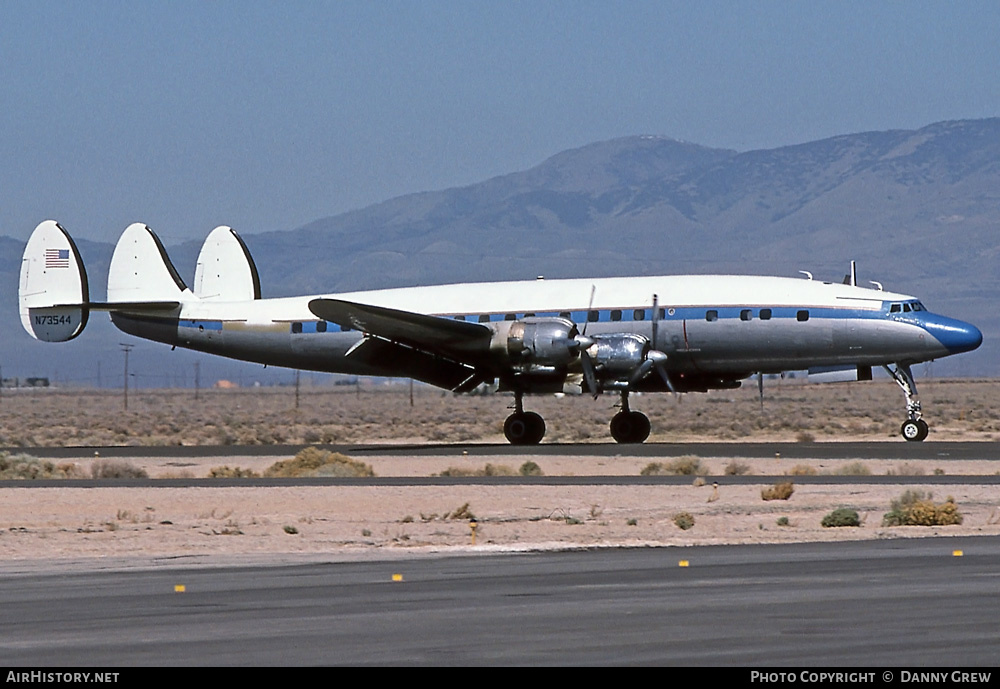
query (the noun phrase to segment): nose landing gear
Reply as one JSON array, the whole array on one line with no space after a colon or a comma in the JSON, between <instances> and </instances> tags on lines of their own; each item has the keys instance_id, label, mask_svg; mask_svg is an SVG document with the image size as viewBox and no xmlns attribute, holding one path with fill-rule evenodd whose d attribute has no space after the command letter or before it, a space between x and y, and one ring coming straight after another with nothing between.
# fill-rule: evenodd
<instances>
[{"instance_id":1,"label":"nose landing gear","mask_svg":"<svg viewBox=\"0 0 1000 689\"><path fill-rule=\"evenodd\" d=\"M908 364L897 364L894 370L887 365L883 367L903 390L907 404L907 419L901 424L901 434L904 439L911 442L919 442L927 438L929 430L928 424L921 417L921 404L917 398L917 392L914 378Z\"/></svg>"}]
</instances>

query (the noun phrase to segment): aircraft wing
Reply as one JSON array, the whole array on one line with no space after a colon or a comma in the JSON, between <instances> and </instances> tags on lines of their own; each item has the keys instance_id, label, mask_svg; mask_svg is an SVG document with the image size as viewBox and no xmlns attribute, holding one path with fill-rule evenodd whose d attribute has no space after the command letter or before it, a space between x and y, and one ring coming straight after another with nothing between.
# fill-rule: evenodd
<instances>
[{"instance_id":1,"label":"aircraft wing","mask_svg":"<svg viewBox=\"0 0 1000 689\"><path fill-rule=\"evenodd\" d=\"M464 391L493 376L479 375L479 367L487 365L492 331L484 325L406 311L339 300L322 298L309 301L309 310L318 317L341 326L361 331L368 336L350 355L360 358L390 355L404 370L400 374L458 391ZM373 341L373 337L385 342L380 344Z\"/></svg>"}]
</instances>

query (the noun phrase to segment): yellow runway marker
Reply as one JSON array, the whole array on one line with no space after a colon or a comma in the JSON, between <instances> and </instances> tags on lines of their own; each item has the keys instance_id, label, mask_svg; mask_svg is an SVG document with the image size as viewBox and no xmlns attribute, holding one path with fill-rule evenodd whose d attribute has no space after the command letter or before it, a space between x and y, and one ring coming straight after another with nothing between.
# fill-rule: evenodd
<instances>
[{"instance_id":1,"label":"yellow runway marker","mask_svg":"<svg viewBox=\"0 0 1000 689\"><path fill-rule=\"evenodd\" d=\"M175 585L174 588L174 592L177 593L182 593L186 591L186 589L185 585Z\"/></svg>"},{"instance_id":2,"label":"yellow runway marker","mask_svg":"<svg viewBox=\"0 0 1000 689\"><path fill-rule=\"evenodd\" d=\"M965 553L961 550L953 550L952 556L956 557L962 557Z\"/></svg>"},{"instance_id":3,"label":"yellow runway marker","mask_svg":"<svg viewBox=\"0 0 1000 689\"><path fill-rule=\"evenodd\" d=\"M678 567L688 567L689 565L689 561L687 560L681 560L680 559Z\"/></svg>"},{"instance_id":4,"label":"yellow runway marker","mask_svg":"<svg viewBox=\"0 0 1000 689\"><path fill-rule=\"evenodd\" d=\"M397 582L402 581L403 579L402 575L397 573L392 575L392 581Z\"/></svg>"}]
</instances>

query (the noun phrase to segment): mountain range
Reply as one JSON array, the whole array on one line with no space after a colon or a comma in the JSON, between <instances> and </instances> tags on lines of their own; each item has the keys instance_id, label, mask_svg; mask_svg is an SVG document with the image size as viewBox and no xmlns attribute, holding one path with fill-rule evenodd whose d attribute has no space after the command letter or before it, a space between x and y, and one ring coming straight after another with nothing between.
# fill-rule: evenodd
<instances>
[{"instance_id":1,"label":"mountain range","mask_svg":"<svg viewBox=\"0 0 1000 689\"><path fill-rule=\"evenodd\" d=\"M887 289L921 297L930 309L978 324L987 337L983 347L974 353L934 364L933 375L997 375L1000 371L996 334L1000 334L1000 316L994 306L1000 274L1000 118L935 123L921 129L858 133L779 148L743 152L712 148L659 136L635 136L599 142L559 153L533 168L457 188L406 195L361 209L315 221L293 231L256 233L237 227L256 260L265 297L461 281L679 273L727 273L791 275L810 270L819 279L841 281L852 259L858 262L859 285L878 280ZM30 229L20 238L0 237L0 364L4 377L38 375L69 381L93 381L94 361L106 360L108 384L121 359L117 343L127 340L96 314L88 331L66 348L32 344L16 320L16 290L21 251ZM157 345L142 345L135 353L153 369L178 371L172 379L190 381L191 361L202 361L203 381L236 370L192 354L179 355ZM79 241L91 278L92 298L100 299L113 245ZM201 242L188 242L167 248L181 274L190 280ZM260 367L240 367L239 377L259 377Z\"/></svg>"}]
</instances>

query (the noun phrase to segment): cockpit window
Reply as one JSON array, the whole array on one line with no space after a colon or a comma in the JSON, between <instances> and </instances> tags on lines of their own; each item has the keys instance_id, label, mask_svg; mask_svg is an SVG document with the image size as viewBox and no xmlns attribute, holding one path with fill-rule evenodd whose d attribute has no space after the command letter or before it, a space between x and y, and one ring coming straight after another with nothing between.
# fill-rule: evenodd
<instances>
[{"instance_id":1,"label":"cockpit window","mask_svg":"<svg viewBox=\"0 0 1000 689\"><path fill-rule=\"evenodd\" d=\"M911 311L911 307L910 304L906 303L904 303L903 306L903 311L905 312L909 312Z\"/></svg>"},{"instance_id":2,"label":"cockpit window","mask_svg":"<svg viewBox=\"0 0 1000 689\"><path fill-rule=\"evenodd\" d=\"M926 311L926 309L922 304L922 303L918 301L913 303L912 306L913 311Z\"/></svg>"},{"instance_id":3,"label":"cockpit window","mask_svg":"<svg viewBox=\"0 0 1000 689\"><path fill-rule=\"evenodd\" d=\"M895 303L891 305L890 309L890 313L897 313L901 311L901 305L896 303Z\"/></svg>"}]
</instances>

